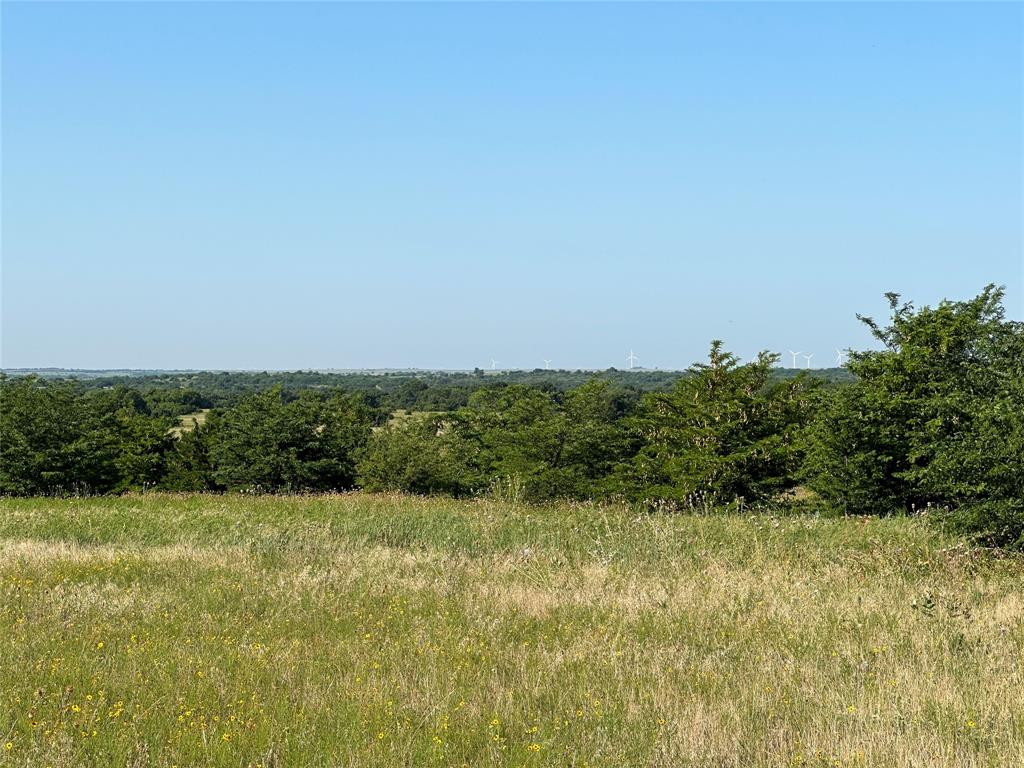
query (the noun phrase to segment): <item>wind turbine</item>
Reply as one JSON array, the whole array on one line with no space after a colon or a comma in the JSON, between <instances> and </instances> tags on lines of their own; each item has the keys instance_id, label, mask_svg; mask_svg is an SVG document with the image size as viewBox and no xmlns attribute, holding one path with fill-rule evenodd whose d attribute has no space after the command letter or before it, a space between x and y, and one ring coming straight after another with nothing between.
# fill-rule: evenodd
<instances>
[{"instance_id":1,"label":"wind turbine","mask_svg":"<svg viewBox=\"0 0 1024 768\"><path fill-rule=\"evenodd\" d=\"M627 358L629 365L629 369L633 370L634 365L638 358L634 353L632 349L631 349Z\"/></svg>"},{"instance_id":2,"label":"wind turbine","mask_svg":"<svg viewBox=\"0 0 1024 768\"><path fill-rule=\"evenodd\" d=\"M550 366L551 360L546 359L543 361L545 365L545 370L550 370Z\"/></svg>"},{"instance_id":3,"label":"wind turbine","mask_svg":"<svg viewBox=\"0 0 1024 768\"><path fill-rule=\"evenodd\" d=\"M496 366L499 361L494 359L495 358L491 358L491 370L496 370Z\"/></svg>"},{"instance_id":4,"label":"wind turbine","mask_svg":"<svg viewBox=\"0 0 1024 768\"><path fill-rule=\"evenodd\" d=\"M805 358L806 362L806 368L810 370L811 364L811 358L813 357L813 353L809 353L811 354L804 354L803 357Z\"/></svg>"},{"instance_id":5,"label":"wind turbine","mask_svg":"<svg viewBox=\"0 0 1024 768\"><path fill-rule=\"evenodd\" d=\"M842 349L837 349L836 352L837 355L836 362L839 367L841 367L844 365L843 360L845 354Z\"/></svg>"},{"instance_id":6,"label":"wind turbine","mask_svg":"<svg viewBox=\"0 0 1024 768\"><path fill-rule=\"evenodd\" d=\"M799 351L790 351L792 358L792 368L795 369L797 368L797 364L796 357L802 353Z\"/></svg>"}]
</instances>

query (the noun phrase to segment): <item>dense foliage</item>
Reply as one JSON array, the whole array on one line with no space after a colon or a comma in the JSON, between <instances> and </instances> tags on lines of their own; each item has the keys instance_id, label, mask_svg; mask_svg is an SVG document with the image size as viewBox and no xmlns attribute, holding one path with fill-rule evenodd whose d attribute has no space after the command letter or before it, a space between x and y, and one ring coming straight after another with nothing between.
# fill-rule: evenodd
<instances>
[{"instance_id":1,"label":"dense foliage","mask_svg":"<svg viewBox=\"0 0 1024 768\"><path fill-rule=\"evenodd\" d=\"M328 398L319 393L304 393L294 400L285 402L278 387L245 399L222 417L210 454L214 483L228 489L323 490L353 487L355 477L355 457L368 439L372 423L372 413L358 398L339 394Z\"/></svg>"},{"instance_id":2,"label":"dense foliage","mask_svg":"<svg viewBox=\"0 0 1024 768\"><path fill-rule=\"evenodd\" d=\"M858 381L824 398L806 438L808 449L805 473L809 486L843 513L883 514L899 510L911 512L932 508L948 520L995 543L1023 545L1024 523L1024 324L1005 320L1001 290L989 285L980 296L965 302L946 302L919 310L890 293L892 319L887 327L862 317L883 349L852 354L849 366Z\"/></svg>"},{"instance_id":3,"label":"dense foliage","mask_svg":"<svg viewBox=\"0 0 1024 768\"><path fill-rule=\"evenodd\" d=\"M619 467L624 489L631 498L668 500L696 508L772 500L796 484L795 474L799 466L798 433L808 418L810 382L804 377L771 383L769 378L776 356L763 353L753 362L741 366L735 356L723 350L721 341L714 341L707 362L692 367L690 376L680 379L671 392L648 394L632 421L641 447L631 461Z\"/></svg>"},{"instance_id":4,"label":"dense foliage","mask_svg":"<svg viewBox=\"0 0 1024 768\"><path fill-rule=\"evenodd\" d=\"M475 391L467 406L452 413L414 416L393 423L375 435L361 465L365 486L372 490L394 489L412 492L442 491L455 495L469 495L480 490L493 489L525 499L583 498L601 494L616 465L630 455L630 438L621 421L634 401L614 391L607 382L594 380L566 393L517 385Z\"/></svg>"},{"instance_id":5,"label":"dense foliage","mask_svg":"<svg viewBox=\"0 0 1024 768\"><path fill-rule=\"evenodd\" d=\"M713 341L708 360L684 372L533 372L412 375L328 374L247 374L190 373L153 375L133 380L52 381L30 375L0 380L0 493L11 495L104 493L138 489L284 491L364 489L467 496L488 492L531 501L560 498L621 498L659 507L708 509L798 502L846 514L928 513L991 544L1024 546L1024 325L1005 319L1002 290L990 286L975 299L919 309L890 294L892 316L887 326L862 317L881 348L851 354L848 373L826 377L779 371L776 356L765 353L746 365Z\"/></svg>"},{"instance_id":6,"label":"dense foliage","mask_svg":"<svg viewBox=\"0 0 1024 768\"><path fill-rule=\"evenodd\" d=\"M602 371L570 370L521 370L333 372L311 371L277 372L220 372L198 371L161 372L105 372L50 369L8 371L12 375L36 375L43 379L73 381L78 392L128 387L141 395L153 414L182 416L203 408L228 408L245 397L280 385L285 397L293 397L306 390L340 391L362 395L369 405L387 410L452 411L467 406L473 393L484 388L499 388L517 384L546 390L569 391L595 379L607 382L613 389L638 396L643 392L668 390L688 372L671 370L619 370L613 368ZM844 368L809 370L810 376L828 383L852 382L853 376ZM773 380L783 380L803 374L801 370L775 368L770 375Z\"/></svg>"},{"instance_id":7,"label":"dense foliage","mask_svg":"<svg viewBox=\"0 0 1024 768\"><path fill-rule=\"evenodd\" d=\"M139 394L125 389L104 390L89 397L78 395L69 383L42 384L32 377L3 381L0 386L0 493L26 495L88 492L99 493L142 487L156 483L165 471L164 459L173 442L168 434L171 420L150 413Z\"/></svg>"}]
</instances>

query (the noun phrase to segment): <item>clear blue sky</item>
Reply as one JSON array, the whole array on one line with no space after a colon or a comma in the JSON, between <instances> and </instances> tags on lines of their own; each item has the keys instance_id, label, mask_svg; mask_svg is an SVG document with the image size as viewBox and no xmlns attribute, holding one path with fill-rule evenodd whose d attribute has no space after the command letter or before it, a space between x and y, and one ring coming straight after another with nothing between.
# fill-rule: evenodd
<instances>
[{"instance_id":1,"label":"clear blue sky","mask_svg":"<svg viewBox=\"0 0 1024 768\"><path fill-rule=\"evenodd\" d=\"M485 366L493 355L505 366L623 367L630 347L646 366L684 367L703 355L714 336L746 358L760 349L813 351L815 365L832 363L836 347L869 345L854 313L884 315L883 291L896 290L921 304L973 295L988 282L1007 284L1010 315L1022 317L1022 8L1021 4L415 5L269 4L2 4L3 166L3 366L252 368Z\"/></svg>"}]
</instances>

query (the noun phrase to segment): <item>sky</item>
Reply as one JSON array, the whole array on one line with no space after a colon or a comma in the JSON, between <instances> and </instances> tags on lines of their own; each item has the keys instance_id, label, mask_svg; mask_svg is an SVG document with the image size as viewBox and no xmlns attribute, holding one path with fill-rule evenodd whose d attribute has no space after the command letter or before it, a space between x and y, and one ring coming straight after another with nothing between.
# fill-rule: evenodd
<instances>
[{"instance_id":1,"label":"sky","mask_svg":"<svg viewBox=\"0 0 1024 768\"><path fill-rule=\"evenodd\" d=\"M813 352L812 367L833 365L837 348L867 348L872 341L855 314L886 317L885 291L895 291L919 305L974 296L989 282L1006 285L1008 315L1024 320L1022 69L1023 6L1015 3L642 4L2 3L2 320L0 364L9 367L266 369L373 368L498 368L624 368L631 348L642 367L683 368L704 356L713 337L747 360L760 350Z\"/></svg>"}]
</instances>

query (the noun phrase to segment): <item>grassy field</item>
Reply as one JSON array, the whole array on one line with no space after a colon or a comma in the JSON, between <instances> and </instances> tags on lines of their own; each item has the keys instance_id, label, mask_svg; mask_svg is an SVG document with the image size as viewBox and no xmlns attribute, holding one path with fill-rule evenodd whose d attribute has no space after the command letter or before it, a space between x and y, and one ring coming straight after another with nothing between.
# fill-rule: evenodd
<instances>
[{"instance_id":1,"label":"grassy field","mask_svg":"<svg viewBox=\"0 0 1024 768\"><path fill-rule=\"evenodd\" d=\"M921 520L819 520L802 518L654 516L584 505L515 508L497 501L461 502L367 495L291 498L150 495L109 499L0 500L0 766L931 766L1024 765L1024 560L979 553L937 534Z\"/></svg>"},{"instance_id":2,"label":"grassy field","mask_svg":"<svg viewBox=\"0 0 1024 768\"><path fill-rule=\"evenodd\" d=\"M178 424L170 429L170 433L176 437L180 437L182 433L191 431L198 427L203 426L206 422L210 409L201 409L199 410L179 417Z\"/></svg>"}]
</instances>

